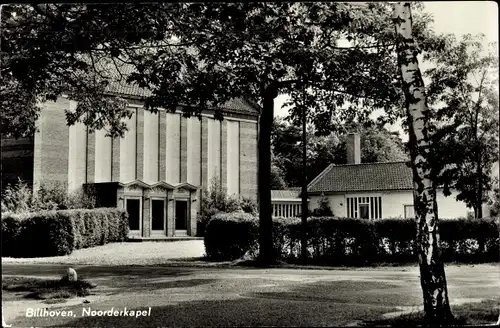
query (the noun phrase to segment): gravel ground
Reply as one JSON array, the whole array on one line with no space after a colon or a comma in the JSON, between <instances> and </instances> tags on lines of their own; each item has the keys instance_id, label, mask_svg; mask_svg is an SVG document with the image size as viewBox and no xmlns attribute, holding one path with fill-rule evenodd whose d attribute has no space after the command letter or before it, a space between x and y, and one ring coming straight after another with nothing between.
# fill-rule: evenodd
<instances>
[{"instance_id":1,"label":"gravel ground","mask_svg":"<svg viewBox=\"0 0 500 328\"><path fill-rule=\"evenodd\" d=\"M160 242L143 242L113 243L101 246L77 250L67 256L62 256L39 258L7 258L2 257L2 264L11 263L42 264L42 263L65 264L116 265L153 265L160 264L177 259L199 258L204 256L205 252L203 240L194 240L190 241Z\"/></svg>"},{"instance_id":2,"label":"gravel ground","mask_svg":"<svg viewBox=\"0 0 500 328\"><path fill-rule=\"evenodd\" d=\"M382 269L366 268L352 271L340 270L317 270L234 268L191 268L160 266L81 266L74 267L82 275L98 285L93 291L98 294L86 297L90 304L71 300L67 303L50 306L41 302L37 304L26 302L22 295L13 295L18 299L2 297L6 321L14 327L49 326L97 327L146 327L269 326L345 326L382 318L384 314L416 308L423 303L417 266L405 269L386 267ZM500 301L500 267L496 265L451 265L446 268L451 304L471 303L483 300ZM51 275L57 276L65 269L64 265L50 264L8 264L2 267L2 276ZM82 310L89 307L94 310L141 310L151 308L151 315L139 318L129 317L94 317L84 316ZM28 308L46 308L74 310L74 317L46 317L30 318L25 315Z\"/></svg>"}]
</instances>

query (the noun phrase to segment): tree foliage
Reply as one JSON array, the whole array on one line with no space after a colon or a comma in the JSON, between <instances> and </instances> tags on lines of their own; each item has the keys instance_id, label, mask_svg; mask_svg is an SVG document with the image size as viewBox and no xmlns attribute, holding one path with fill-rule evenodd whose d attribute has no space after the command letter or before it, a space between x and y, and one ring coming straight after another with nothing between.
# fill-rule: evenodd
<instances>
[{"instance_id":1,"label":"tree foliage","mask_svg":"<svg viewBox=\"0 0 500 328\"><path fill-rule=\"evenodd\" d=\"M259 134L259 175L260 249L263 260L271 262L273 257L271 205L269 183L271 172L270 138L273 115L273 100L281 93L291 94L298 108L307 105L308 110L323 121L332 121L334 116L348 120L353 116L366 116L375 108L386 108L388 112L397 112L399 96L396 79L390 77L390 72L396 72L397 67L394 58L387 55L392 51L389 43L394 32L390 28L390 7L384 4L373 4L361 6L344 3L234 3L230 4L180 4L176 11L165 11L166 18L175 28L176 48L159 46L155 52L142 53L131 58L140 73L130 75L129 82L134 81L151 90L151 96L145 100L147 109L153 110L158 107L171 108L181 103L187 105L183 112L187 115L197 114L201 110L220 107L231 98L249 96L262 106ZM344 37L355 42L354 47L341 48L337 42ZM359 98L364 98L348 111L341 110L346 101L354 102ZM222 114L216 111L216 118Z\"/></svg>"},{"instance_id":2,"label":"tree foliage","mask_svg":"<svg viewBox=\"0 0 500 328\"><path fill-rule=\"evenodd\" d=\"M500 215L500 190L499 181L498 177L496 177L493 182L493 190L488 201L488 205L490 206L490 216L493 217L499 217Z\"/></svg>"},{"instance_id":3,"label":"tree foliage","mask_svg":"<svg viewBox=\"0 0 500 328\"><path fill-rule=\"evenodd\" d=\"M93 129L106 128L109 135L121 135L126 128L122 119L130 115L122 99L108 96L105 92L111 81L125 82L149 90L144 100L146 109L155 112L159 107L174 111L181 105L185 116L200 115L203 110L213 109L216 118L222 119L224 103L235 97L250 97L261 107L259 138L259 199L261 227L261 251L267 259L272 259L271 205L269 183L271 172L270 136L273 116L273 99L279 94L289 94L296 108L306 108L320 131L324 132L337 124L366 118L374 109L381 108L386 111L385 120L392 120L402 115L401 86L398 79L393 30L390 22L391 6L386 3L359 4L331 2L274 3L253 2L249 3L179 3L99 5L59 4L9 6L2 14L2 47L3 105L8 108L1 117L6 131L21 134L33 133L39 109L38 104L65 94L79 103L75 111L66 111L69 125L81 120ZM415 12L415 37L423 40L422 47L434 45L425 41L428 35L426 24L428 17ZM18 95L22 95L26 102L18 106ZM17 120L16 110L26 117ZM341 46L342 40L348 40L348 46Z\"/></svg>"},{"instance_id":4,"label":"tree foliage","mask_svg":"<svg viewBox=\"0 0 500 328\"><path fill-rule=\"evenodd\" d=\"M284 173L279 164L276 163L276 159L274 157L271 166L270 188L273 190L279 190L286 189L288 185L285 180L285 178Z\"/></svg>"},{"instance_id":5,"label":"tree foliage","mask_svg":"<svg viewBox=\"0 0 500 328\"><path fill-rule=\"evenodd\" d=\"M317 108L324 107L329 110L318 110L318 122L327 115L342 116L334 111L348 98L353 101L368 95L372 105L386 106L397 112L397 106L389 106L388 98L395 96L395 85L386 72L396 69L386 55L393 51L392 31L387 23L390 7L385 4L373 3L366 6L341 3L266 3L202 4L161 3L157 4L51 4L7 5L2 7L2 119L3 131L19 136L33 133L41 104L65 94L79 103L77 110L68 114L68 124L81 121L95 129L108 128L110 134L120 134L127 128L120 122L129 114L122 99L107 96L104 92L112 81L135 82L152 90L148 103L153 111L158 106L174 107L183 102L187 113L196 114L209 105L216 107L234 96L251 95L261 104L260 93L266 84L276 83L280 93L296 91L299 81L307 81L315 86L314 95L308 96L308 101L316 100ZM340 38L356 42L353 48L338 46ZM352 106L349 116L357 115Z\"/></svg>"},{"instance_id":6,"label":"tree foliage","mask_svg":"<svg viewBox=\"0 0 500 328\"><path fill-rule=\"evenodd\" d=\"M119 67L125 63L128 55L138 51L147 44L147 40L163 37L169 26L158 26L156 16L159 5L144 6L133 4L33 4L29 5L6 5L2 7L1 28L1 49L2 55L1 74L2 78L1 85L2 110L0 116L3 132L16 137L30 135L36 130L35 123L44 102L56 99L65 94L71 99L78 101L78 106L74 112L67 112L68 125L78 121L83 122L92 129L106 128L111 135L121 135L126 129L122 119L132 114L127 110L125 101L116 96L112 97L105 93L107 87L112 81L119 80Z\"/></svg>"},{"instance_id":7,"label":"tree foliage","mask_svg":"<svg viewBox=\"0 0 500 328\"><path fill-rule=\"evenodd\" d=\"M308 146L307 151L308 164L307 171L308 183L313 179L330 164L343 165L347 162L346 151L347 131L359 133L361 138L361 159L362 163L384 162L409 160L404 144L398 135L385 129L380 129L375 126L365 127L359 124L352 124L343 131L333 132L328 135L316 135L314 126L310 123L307 133ZM299 186L302 167L301 156L302 151L300 142L302 133L301 128L281 118L276 118L274 123L272 140L273 154L273 164L283 172L282 176L288 186Z\"/></svg>"},{"instance_id":8,"label":"tree foliage","mask_svg":"<svg viewBox=\"0 0 500 328\"><path fill-rule=\"evenodd\" d=\"M488 193L492 187L492 166L498 159L499 126L498 109L498 57L495 45L491 45L491 50L483 49L484 36L466 35L458 41L452 36L448 36L444 47L438 51L430 52L427 57L436 65L425 73L430 82L428 86L429 104L434 109L433 125L434 159L437 179L445 188L445 192L449 192L449 188L456 188L458 192L456 197L474 209L476 218L482 216L482 205L488 198Z\"/></svg>"}]
</instances>

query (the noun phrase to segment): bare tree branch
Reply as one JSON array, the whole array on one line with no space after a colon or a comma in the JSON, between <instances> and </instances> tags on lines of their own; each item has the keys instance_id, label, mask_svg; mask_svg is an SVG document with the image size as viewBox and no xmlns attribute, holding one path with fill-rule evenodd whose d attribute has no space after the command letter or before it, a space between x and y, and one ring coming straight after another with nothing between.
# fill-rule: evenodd
<instances>
[{"instance_id":1,"label":"bare tree branch","mask_svg":"<svg viewBox=\"0 0 500 328\"><path fill-rule=\"evenodd\" d=\"M115 67L117 71L120 76L121 80L125 80L124 76L121 72L121 71L116 62L114 57L112 55L111 58Z\"/></svg>"}]
</instances>

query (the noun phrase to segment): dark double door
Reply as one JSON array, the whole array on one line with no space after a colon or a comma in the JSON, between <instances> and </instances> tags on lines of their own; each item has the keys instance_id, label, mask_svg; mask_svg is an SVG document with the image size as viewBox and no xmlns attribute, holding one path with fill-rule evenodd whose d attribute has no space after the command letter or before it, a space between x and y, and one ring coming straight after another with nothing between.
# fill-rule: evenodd
<instances>
[{"instance_id":1,"label":"dark double door","mask_svg":"<svg viewBox=\"0 0 500 328\"><path fill-rule=\"evenodd\" d=\"M150 210L151 220L151 233L154 235L166 235L167 229L166 201L163 199L151 199L151 206ZM126 209L129 215L129 227L133 235L141 235L141 230L142 220L148 218L142 218L141 200L137 198L128 198L126 201ZM187 231L188 211L188 200L175 200L175 225L174 230Z\"/></svg>"},{"instance_id":2,"label":"dark double door","mask_svg":"<svg viewBox=\"0 0 500 328\"><path fill-rule=\"evenodd\" d=\"M166 228L166 219L165 200L161 199L152 199L151 204L151 228L153 233L160 234L165 234Z\"/></svg>"},{"instance_id":3,"label":"dark double door","mask_svg":"<svg viewBox=\"0 0 500 328\"><path fill-rule=\"evenodd\" d=\"M184 200L176 200L175 203L175 230L187 230L188 207L188 202Z\"/></svg>"},{"instance_id":4,"label":"dark double door","mask_svg":"<svg viewBox=\"0 0 500 328\"><path fill-rule=\"evenodd\" d=\"M142 213L141 204L141 200L137 198L128 198L126 201L126 209L128 213L129 227L130 231L135 234L139 234L140 233L141 225L141 211Z\"/></svg>"}]
</instances>

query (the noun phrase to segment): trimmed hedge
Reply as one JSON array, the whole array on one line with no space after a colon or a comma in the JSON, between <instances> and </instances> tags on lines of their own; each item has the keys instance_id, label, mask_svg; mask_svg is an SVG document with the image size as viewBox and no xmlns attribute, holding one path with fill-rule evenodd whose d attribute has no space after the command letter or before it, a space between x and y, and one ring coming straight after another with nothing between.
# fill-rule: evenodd
<instances>
[{"instance_id":1,"label":"trimmed hedge","mask_svg":"<svg viewBox=\"0 0 500 328\"><path fill-rule=\"evenodd\" d=\"M233 260L241 257L250 251L251 255L256 255L258 237L258 226L255 217L248 213L234 212L232 213L221 213L215 214L206 227L204 241L206 254L210 259L217 260Z\"/></svg>"},{"instance_id":2,"label":"trimmed hedge","mask_svg":"<svg viewBox=\"0 0 500 328\"><path fill-rule=\"evenodd\" d=\"M348 218L324 217L313 217L308 219L307 233L309 259L311 263L322 265L365 265L377 263L407 263L416 261L415 251L416 225L413 219L387 219L372 221ZM480 263L485 262L499 262L499 250L500 219L448 219L439 221L440 239L443 261L450 262ZM206 255L213 260L234 260L245 254L256 255L258 251L258 218L249 214L232 213L215 215L208 225L205 238ZM299 218L273 218L273 234L275 250L278 259L293 263L299 260L301 252L301 222Z\"/></svg>"},{"instance_id":3,"label":"trimmed hedge","mask_svg":"<svg viewBox=\"0 0 500 328\"><path fill-rule=\"evenodd\" d=\"M2 256L23 257L42 257L67 255L76 249L91 247L112 242L126 241L128 234L128 215L126 211L115 208L100 208L96 209L82 209L51 211L43 211L32 213L15 214L3 213L1 222L2 234Z\"/></svg>"}]
</instances>

